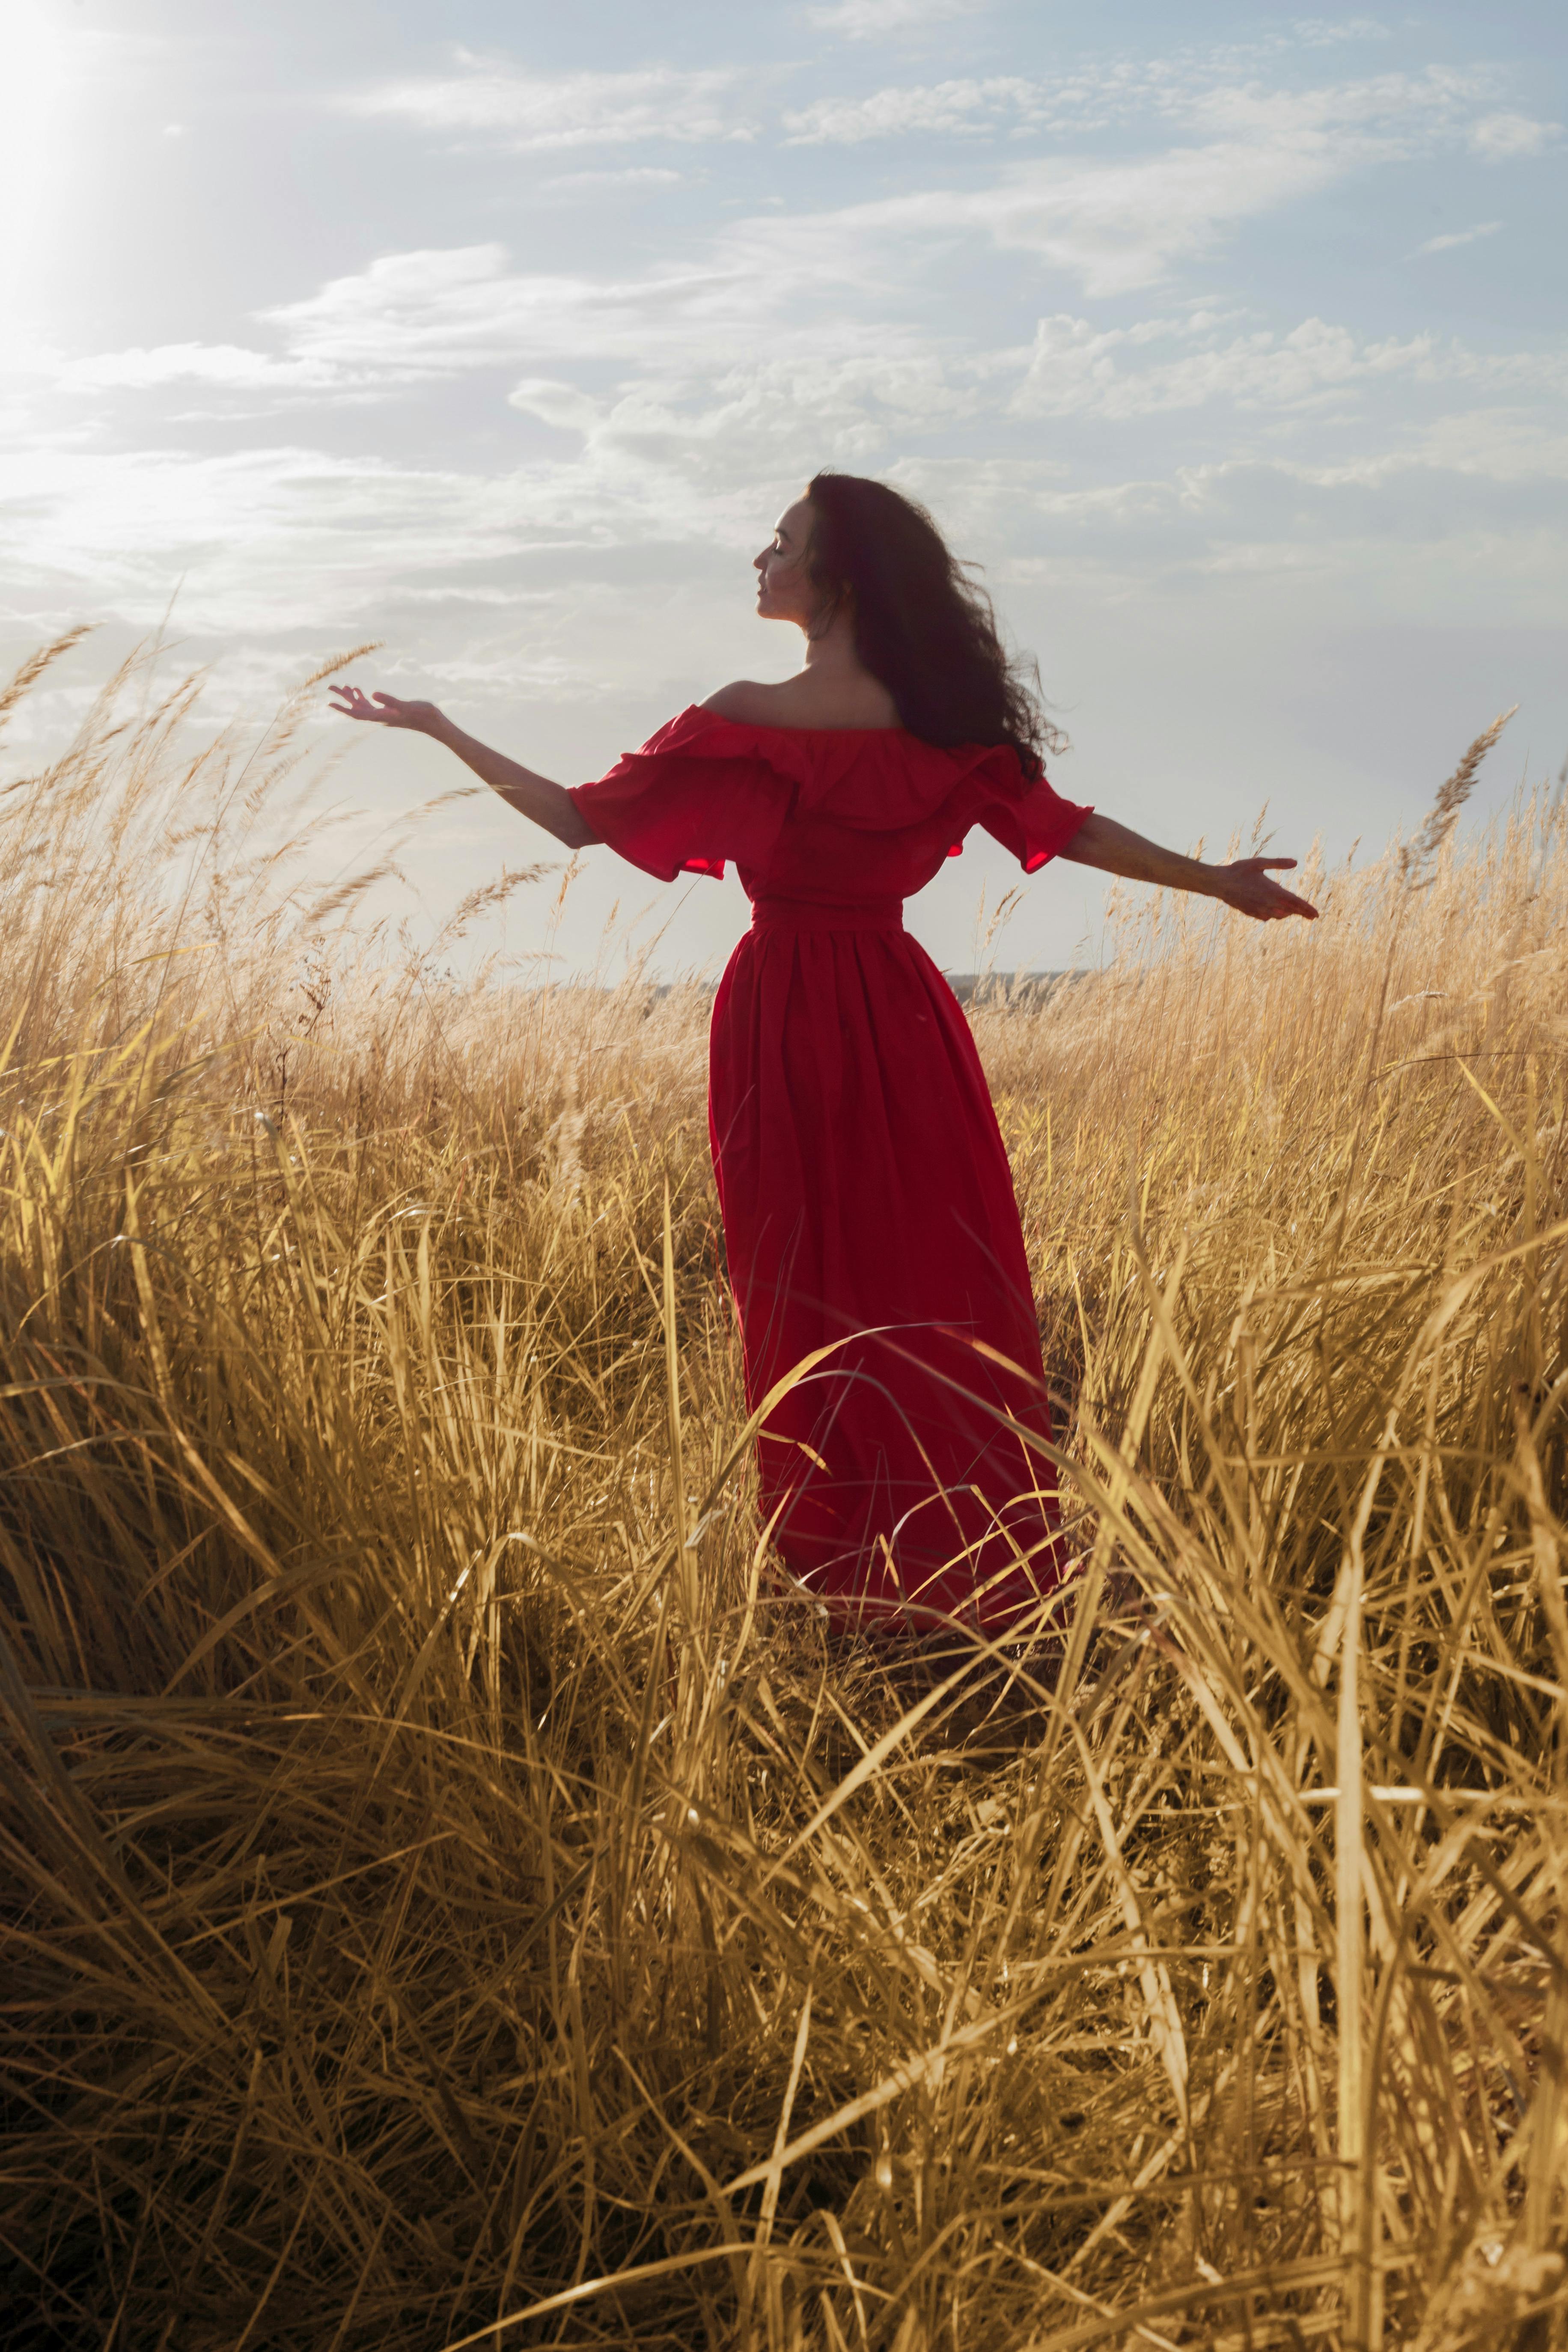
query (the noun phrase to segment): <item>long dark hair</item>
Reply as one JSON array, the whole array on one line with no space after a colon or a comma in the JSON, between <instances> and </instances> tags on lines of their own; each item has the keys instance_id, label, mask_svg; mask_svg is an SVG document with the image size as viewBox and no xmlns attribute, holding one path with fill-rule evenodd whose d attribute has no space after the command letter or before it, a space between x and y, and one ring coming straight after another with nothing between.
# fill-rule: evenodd
<instances>
[{"instance_id":1,"label":"long dark hair","mask_svg":"<svg viewBox=\"0 0 1568 2352\"><path fill-rule=\"evenodd\" d=\"M990 597L973 576L974 568L954 558L926 509L884 482L826 469L813 477L806 492L814 511L807 574L824 595L824 618L830 618L847 593L852 599L856 648L860 661L891 693L901 725L921 740L941 746L1013 743L1027 775L1038 774L1043 751L1065 749L1065 740L1042 709L1037 665L1009 655L1002 642Z\"/></svg>"}]
</instances>

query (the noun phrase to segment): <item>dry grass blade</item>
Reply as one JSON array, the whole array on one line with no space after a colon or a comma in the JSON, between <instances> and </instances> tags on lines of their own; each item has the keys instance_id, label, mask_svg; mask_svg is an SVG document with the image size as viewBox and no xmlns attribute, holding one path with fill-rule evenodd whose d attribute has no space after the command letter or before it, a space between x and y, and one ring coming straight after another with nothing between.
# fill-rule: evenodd
<instances>
[{"instance_id":1,"label":"dry grass blade","mask_svg":"<svg viewBox=\"0 0 1568 2352\"><path fill-rule=\"evenodd\" d=\"M69 629L26 658L0 690L0 722L18 704L49 667L90 633L90 625L81 625Z\"/></svg>"},{"instance_id":2,"label":"dry grass blade","mask_svg":"<svg viewBox=\"0 0 1568 2352\"><path fill-rule=\"evenodd\" d=\"M1518 709L1517 704L1497 717L1469 745L1453 773L1440 786L1427 815L1414 840L1401 853L1402 869L1408 878L1425 874L1442 852L1474 787L1482 762Z\"/></svg>"}]
</instances>

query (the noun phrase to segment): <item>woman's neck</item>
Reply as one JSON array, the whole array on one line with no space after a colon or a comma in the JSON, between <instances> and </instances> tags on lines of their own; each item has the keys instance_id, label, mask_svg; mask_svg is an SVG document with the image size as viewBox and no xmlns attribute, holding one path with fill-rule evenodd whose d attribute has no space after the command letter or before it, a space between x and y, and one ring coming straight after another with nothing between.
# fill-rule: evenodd
<instances>
[{"instance_id":1,"label":"woman's neck","mask_svg":"<svg viewBox=\"0 0 1568 2352\"><path fill-rule=\"evenodd\" d=\"M817 687L854 686L873 684L871 674L855 648L855 614L841 604L820 635L807 629L803 673Z\"/></svg>"},{"instance_id":2,"label":"woman's neck","mask_svg":"<svg viewBox=\"0 0 1568 2352\"><path fill-rule=\"evenodd\" d=\"M841 607L819 635L807 632L803 666L791 679L771 691L781 698L780 707L797 715L794 723L819 727L881 730L900 725L896 705L887 688L862 663L856 649L852 613Z\"/></svg>"}]
</instances>

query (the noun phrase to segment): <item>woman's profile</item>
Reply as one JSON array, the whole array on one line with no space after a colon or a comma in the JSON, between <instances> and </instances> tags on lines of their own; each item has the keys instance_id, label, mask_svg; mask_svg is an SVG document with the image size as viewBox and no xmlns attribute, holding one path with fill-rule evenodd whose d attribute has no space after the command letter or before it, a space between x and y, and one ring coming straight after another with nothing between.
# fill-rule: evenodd
<instances>
[{"instance_id":1,"label":"woman's profile","mask_svg":"<svg viewBox=\"0 0 1568 2352\"><path fill-rule=\"evenodd\" d=\"M753 915L719 986L710 1032L710 1132L752 1410L808 1355L832 1348L770 1413L759 1442L760 1507L786 1567L841 1621L917 1626L957 1618L995 1633L1018 1622L1063 1576L1052 1475L1037 1444L1052 1436L1036 1313L1009 1164L967 1021L936 967L903 928L902 907L981 826L1035 873L1055 856L1168 888L1207 894L1261 921L1315 911L1269 877L1291 858L1206 865L1170 852L1051 790L1040 757L1056 743L1026 674L1004 651L990 607L922 509L887 484L825 471L785 512L755 562L759 616L795 624L806 639L803 668L780 685L738 682L682 712L596 782L564 789L465 735L433 705L339 687L337 708L352 718L420 730L446 744L519 811L573 849L602 843L660 880L736 866Z\"/></svg>"}]
</instances>

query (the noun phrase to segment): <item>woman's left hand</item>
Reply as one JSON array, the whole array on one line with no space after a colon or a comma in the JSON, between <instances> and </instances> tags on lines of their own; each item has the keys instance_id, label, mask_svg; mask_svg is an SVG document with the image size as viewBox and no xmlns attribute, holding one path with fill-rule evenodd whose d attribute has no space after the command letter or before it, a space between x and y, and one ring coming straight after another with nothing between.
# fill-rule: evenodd
<instances>
[{"instance_id":1,"label":"woman's left hand","mask_svg":"<svg viewBox=\"0 0 1568 2352\"><path fill-rule=\"evenodd\" d=\"M1293 869L1297 862L1294 858L1273 859L1250 858L1234 861L1214 870L1217 880L1216 895L1236 910L1258 920L1268 921L1296 915L1315 921L1318 909L1272 879L1269 869Z\"/></svg>"},{"instance_id":2,"label":"woman's left hand","mask_svg":"<svg viewBox=\"0 0 1568 2352\"><path fill-rule=\"evenodd\" d=\"M354 719L432 734L443 717L437 706L426 700L405 700L380 690L368 698L358 687L337 683L329 689L335 698L330 706L336 713Z\"/></svg>"}]
</instances>

